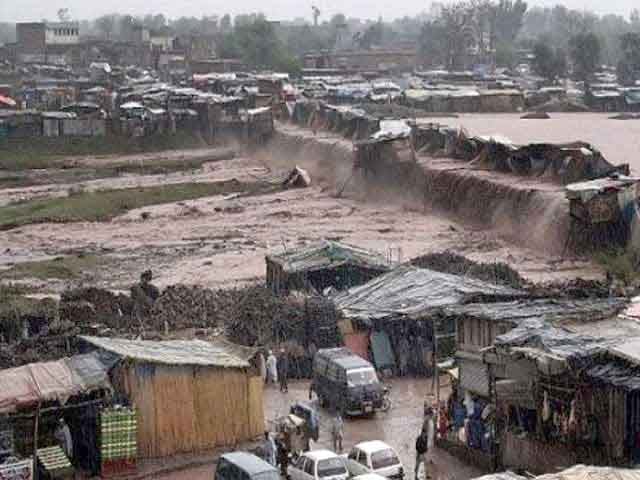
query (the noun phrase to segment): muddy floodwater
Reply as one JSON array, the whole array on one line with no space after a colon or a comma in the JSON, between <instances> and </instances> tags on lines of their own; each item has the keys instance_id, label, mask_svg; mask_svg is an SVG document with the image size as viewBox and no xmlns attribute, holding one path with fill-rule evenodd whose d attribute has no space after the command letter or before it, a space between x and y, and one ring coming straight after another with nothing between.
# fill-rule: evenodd
<instances>
[{"instance_id":1,"label":"muddy floodwater","mask_svg":"<svg viewBox=\"0 0 640 480\"><path fill-rule=\"evenodd\" d=\"M460 114L458 118L424 118L419 121L430 121L451 126L462 126L472 135L492 136L497 135L508 138L519 145L534 142L555 142L584 141L591 144L602 152L606 159L615 164L628 163L635 174L640 174L640 120L619 120L609 119L615 114L573 113L550 113L550 119L540 120L529 120L521 119L522 114Z\"/></svg>"}]
</instances>

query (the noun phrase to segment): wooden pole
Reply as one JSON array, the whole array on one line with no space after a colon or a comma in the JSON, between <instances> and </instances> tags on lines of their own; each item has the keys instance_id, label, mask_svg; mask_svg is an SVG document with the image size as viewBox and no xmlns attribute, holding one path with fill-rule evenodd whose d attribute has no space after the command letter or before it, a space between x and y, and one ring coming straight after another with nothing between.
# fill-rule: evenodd
<instances>
[{"instance_id":1,"label":"wooden pole","mask_svg":"<svg viewBox=\"0 0 640 480\"><path fill-rule=\"evenodd\" d=\"M37 406L34 425L34 435L33 458L33 480L38 480L39 475L38 468L37 454L38 446L39 425L39 421L41 404L40 401Z\"/></svg>"}]
</instances>

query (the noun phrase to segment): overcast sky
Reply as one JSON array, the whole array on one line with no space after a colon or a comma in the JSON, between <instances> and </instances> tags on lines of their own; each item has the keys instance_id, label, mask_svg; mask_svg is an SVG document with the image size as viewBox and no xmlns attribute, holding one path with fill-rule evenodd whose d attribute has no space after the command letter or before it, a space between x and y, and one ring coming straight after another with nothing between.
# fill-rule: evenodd
<instances>
[{"instance_id":1,"label":"overcast sky","mask_svg":"<svg viewBox=\"0 0 640 480\"><path fill-rule=\"evenodd\" d=\"M137 15L152 13L162 13L171 18L182 16L222 15L227 12L233 15L258 11L265 13L271 19L290 19L303 16L310 19L312 3L319 7L325 19L336 13L343 13L349 16L364 18L376 18L380 15L387 20L407 15L412 16L429 9L430 0L406 0L400 1L384 0L236 0L231 2L223 0L109 0L100 2L95 0L59 0L55 2L48 0L0 0L0 21L37 21L43 19L55 20L57 10L63 7L68 8L73 19L90 19L107 13L116 12ZM640 7L638 0L565 0L560 2L556 0L530 0L529 5L552 5L563 2L569 8L590 10L600 13L614 13L628 16L632 8Z\"/></svg>"}]
</instances>

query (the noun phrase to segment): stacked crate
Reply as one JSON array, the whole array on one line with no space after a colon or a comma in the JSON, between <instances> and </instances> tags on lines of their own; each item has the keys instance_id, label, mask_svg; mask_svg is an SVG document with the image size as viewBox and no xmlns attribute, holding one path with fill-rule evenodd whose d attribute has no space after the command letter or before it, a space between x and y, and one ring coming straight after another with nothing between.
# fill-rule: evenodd
<instances>
[{"instance_id":1,"label":"stacked crate","mask_svg":"<svg viewBox=\"0 0 640 480\"><path fill-rule=\"evenodd\" d=\"M33 464L32 460L24 460L16 462L0 464L0 480L33 480L32 470Z\"/></svg>"},{"instance_id":2,"label":"stacked crate","mask_svg":"<svg viewBox=\"0 0 640 480\"><path fill-rule=\"evenodd\" d=\"M74 473L74 469L68 457L60 446L51 446L53 447L42 448L37 450L37 457L39 470L46 473L46 478L53 479L62 479L73 478Z\"/></svg>"},{"instance_id":3,"label":"stacked crate","mask_svg":"<svg viewBox=\"0 0 640 480\"><path fill-rule=\"evenodd\" d=\"M119 408L115 409L105 409L100 414L99 437L99 443L101 462L102 477L125 476L136 471L137 447L137 414L135 409L127 408Z\"/></svg>"}]
</instances>

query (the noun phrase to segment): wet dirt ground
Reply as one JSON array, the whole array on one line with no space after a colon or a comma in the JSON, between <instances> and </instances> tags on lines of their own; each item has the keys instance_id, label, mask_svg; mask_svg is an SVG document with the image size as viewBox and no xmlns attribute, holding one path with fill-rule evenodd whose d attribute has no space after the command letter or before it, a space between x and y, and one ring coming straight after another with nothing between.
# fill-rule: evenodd
<instances>
[{"instance_id":1,"label":"wet dirt ground","mask_svg":"<svg viewBox=\"0 0 640 480\"><path fill-rule=\"evenodd\" d=\"M344 448L346 452L354 445L365 440L383 440L397 450L404 465L407 480L412 480L414 475L415 451L415 439L422 425L422 412L425 398L432 400L432 380L427 378L395 379L388 383L391 387L392 409L386 413L378 413L374 417L350 419L345 420L345 431ZM429 454L433 463L430 467L429 475L432 480L467 480L483 474L480 470L464 464L441 449L435 449ZM281 394L277 388L271 387L265 390L265 418L268 423L287 413L289 406L297 401L307 401L309 383L306 381L290 382L288 394ZM163 480L209 480L213 478L214 465L168 474L159 478ZM323 448L332 449L330 434L331 414L319 408L321 432L319 442L312 444L312 449ZM425 478L422 471L420 478ZM445 388L442 395L446 394Z\"/></svg>"},{"instance_id":2,"label":"wet dirt ground","mask_svg":"<svg viewBox=\"0 0 640 480\"><path fill-rule=\"evenodd\" d=\"M98 269L88 272L75 281L116 289L128 289L144 269L151 268L160 287L178 283L197 284L207 287L227 287L254 281L265 276L264 255L323 239L334 239L376 250L397 260L406 260L417 255L450 249L475 260L487 262L506 262L532 281L559 280L576 277L599 278L603 272L583 259L555 255L507 240L498 232L461 223L426 209L415 200L396 195L369 195L364 198L349 186L340 198L335 195L338 185L327 181L310 165L314 183L310 188L280 191L260 196L230 197L215 196L133 210L108 222L29 225L0 233L0 268L9 268L12 264L69 255L96 255L105 260ZM304 159L275 159L259 156L206 163L200 170L159 175L133 175L87 182L80 185L88 190L187 182L220 181L234 178L244 182L259 181L272 182L286 174L285 165L304 164ZM53 196L66 194L66 186L54 185L0 192L0 203L31 196ZM54 293L73 283L53 280L39 281L24 279L41 290Z\"/></svg>"}]
</instances>

